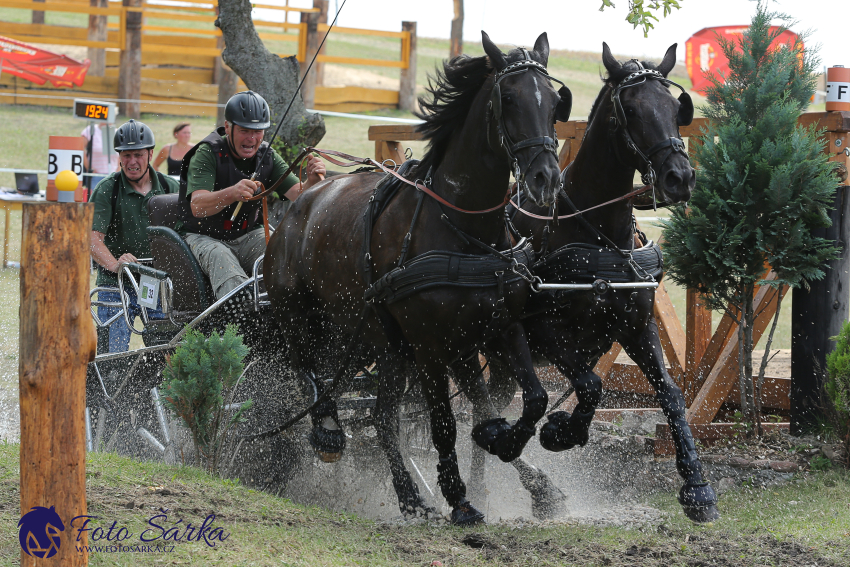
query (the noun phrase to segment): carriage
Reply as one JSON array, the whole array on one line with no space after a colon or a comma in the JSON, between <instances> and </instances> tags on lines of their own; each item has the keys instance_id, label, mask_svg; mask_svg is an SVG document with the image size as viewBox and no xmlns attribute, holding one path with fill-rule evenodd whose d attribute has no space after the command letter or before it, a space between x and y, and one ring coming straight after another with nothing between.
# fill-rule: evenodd
<instances>
[{"instance_id":1,"label":"carriage","mask_svg":"<svg viewBox=\"0 0 850 567\"><path fill-rule=\"evenodd\" d=\"M592 123L587 135L604 148L615 144L615 151L585 152L593 143L584 144L573 168L558 173L556 142L550 135L554 120L567 120L571 99L568 89L553 90L545 66L549 45L543 33L532 51L516 48L507 57L483 34L486 57L452 60L432 92L431 114L422 129L432 142L428 154L404 176L384 168L389 175L362 174L324 182L296 200L269 245L262 272L258 261L249 280L225 298L214 302L191 252L172 227L177 218L167 196L151 199L153 267L122 266L122 276L137 290L136 273L161 290L166 320L152 321L143 313L145 347L131 353L100 356L91 366L88 393L98 411L91 446L115 448L122 439L172 460L175 445L155 387L166 354L179 343L184 325L206 331L237 320L258 357L269 365L253 391L273 401L248 428L263 432L247 436L276 474L285 474L286 434L297 419L311 412L314 433L349 405L369 411L390 467L401 511L427 508L401 457L398 422L414 375L427 404L440 488L452 511L453 524L474 524L484 517L467 499L455 452L456 426L448 392L449 373L475 406L472 438L479 447L513 465L533 498L547 498L545 476L520 458L524 447L537 432L535 425L549 412L540 434L541 447L560 452L585 443L602 386L592 367L614 340L624 345L649 378L674 432L679 472L685 482L679 497L685 513L697 522L717 518L715 493L701 477L701 467L684 415L682 395L665 370L652 313L653 290L663 269L656 245L646 243L635 249L631 180L636 168L673 203L688 198L694 177L677 127L690 121L694 110L686 93L673 99L666 76L676 59L673 45L657 71L634 61L622 66L604 45L603 61L610 74L593 110L609 118ZM533 369L532 352L547 357L573 383L580 403L573 412L555 412ZM503 194L512 173L534 218L547 221L517 226L538 243L515 242L503 210L512 196ZM654 114L657 130L646 129L634 139L627 126L637 111L627 103L638 91L654 98L666 111ZM522 416L512 425L501 416L489 393L514 395L517 382L523 390ZM614 177L597 192L582 191L582 175L599 171L589 164L600 155L613 160L603 171ZM597 226L581 213L618 202L617 214L599 214ZM382 194L392 176L417 190ZM477 354L484 351L492 364L489 383L485 385ZM341 426L324 432L319 438L345 444ZM284 335L292 352L292 369L280 364ZM577 218L552 229L553 251L547 251L551 219ZM374 361L379 373L355 370ZM118 398L129 401L125 411L115 411ZM542 94L536 77L543 77L548 89ZM284 421L284 425L267 430L262 425ZM613 199L594 203L608 190ZM572 211L558 216L558 206ZM452 140L471 140L475 147Z\"/></svg>"}]
</instances>

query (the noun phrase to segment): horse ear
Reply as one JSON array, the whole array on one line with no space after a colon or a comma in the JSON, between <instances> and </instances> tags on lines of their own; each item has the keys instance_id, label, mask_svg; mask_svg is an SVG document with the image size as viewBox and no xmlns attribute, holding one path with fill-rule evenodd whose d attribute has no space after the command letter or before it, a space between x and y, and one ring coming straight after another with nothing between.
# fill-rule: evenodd
<instances>
[{"instance_id":1,"label":"horse ear","mask_svg":"<svg viewBox=\"0 0 850 567\"><path fill-rule=\"evenodd\" d=\"M507 66L507 61L504 55L501 51L490 39L487 33L482 30L482 42L484 50L490 60L491 64L496 71L500 71Z\"/></svg>"},{"instance_id":2,"label":"horse ear","mask_svg":"<svg viewBox=\"0 0 850 567\"><path fill-rule=\"evenodd\" d=\"M572 95L570 89L563 85L558 91L560 99L556 106L555 113L555 121L567 122L570 116L572 103Z\"/></svg>"},{"instance_id":3,"label":"horse ear","mask_svg":"<svg viewBox=\"0 0 850 567\"><path fill-rule=\"evenodd\" d=\"M674 68L676 60L676 56L677 44L675 43L669 47L662 61L655 70L659 71L666 78L670 71Z\"/></svg>"},{"instance_id":4,"label":"horse ear","mask_svg":"<svg viewBox=\"0 0 850 567\"><path fill-rule=\"evenodd\" d=\"M694 108L692 100L689 94L684 91L678 98L680 105L677 115L677 124L680 126L686 126L692 123L694 112Z\"/></svg>"},{"instance_id":5,"label":"horse ear","mask_svg":"<svg viewBox=\"0 0 850 567\"><path fill-rule=\"evenodd\" d=\"M606 42L603 42L603 63L608 72L610 76L615 72L621 68L621 65L612 54L610 49Z\"/></svg>"},{"instance_id":6,"label":"horse ear","mask_svg":"<svg viewBox=\"0 0 850 567\"><path fill-rule=\"evenodd\" d=\"M549 47L547 32L543 32L537 39L534 45L534 51L539 55L542 60L538 61L544 65L544 66L548 65L548 59L550 50Z\"/></svg>"}]
</instances>

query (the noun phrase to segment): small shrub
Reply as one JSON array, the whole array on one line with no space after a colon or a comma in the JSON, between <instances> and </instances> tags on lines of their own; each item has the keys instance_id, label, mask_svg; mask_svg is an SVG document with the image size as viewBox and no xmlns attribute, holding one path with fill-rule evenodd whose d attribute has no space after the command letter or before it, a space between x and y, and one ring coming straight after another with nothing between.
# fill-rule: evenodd
<instances>
[{"instance_id":1,"label":"small shrub","mask_svg":"<svg viewBox=\"0 0 850 567\"><path fill-rule=\"evenodd\" d=\"M833 338L836 342L836 347L827 357L827 373L828 377L825 387L827 405L825 413L833 431L841 440L844 446L845 467L850 468L850 322L846 322L838 336Z\"/></svg>"},{"instance_id":2,"label":"small shrub","mask_svg":"<svg viewBox=\"0 0 850 567\"><path fill-rule=\"evenodd\" d=\"M252 400L245 401L228 417L226 406L232 403L233 393L245 370L244 359L250 350L243 343L235 325L228 325L223 336L214 331L208 339L201 333L192 329L186 333L184 342L177 348L163 371L165 381L162 388L165 407L185 424L191 433L198 459L203 458L209 471L217 471L222 450L232 427L245 420L244 414L252 406ZM225 404L225 395L229 400Z\"/></svg>"}]
</instances>

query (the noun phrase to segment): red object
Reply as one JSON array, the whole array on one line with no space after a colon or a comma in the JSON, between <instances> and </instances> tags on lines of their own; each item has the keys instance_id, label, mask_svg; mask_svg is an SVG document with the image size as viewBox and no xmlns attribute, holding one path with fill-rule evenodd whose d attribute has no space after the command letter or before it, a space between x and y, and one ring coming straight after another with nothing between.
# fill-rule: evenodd
<instances>
[{"instance_id":1,"label":"red object","mask_svg":"<svg viewBox=\"0 0 850 567\"><path fill-rule=\"evenodd\" d=\"M87 71L90 65L90 59L80 62L64 55L55 54L31 45L8 38L0 36L0 72L18 76L41 86L48 81L55 87L65 87L82 86Z\"/></svg>"},{"instance_id":2,"label":"red object","mask_svg":"<svg viewBox=\"0 0 850 567\"><path fill-rule=\"evenodd\" d=\"M728 76L729 72L728 61L724 55L718 41L717 35L733 42L737 45L744 32L749 28L746 24L738 26L722 26L702 29L686 41L686 67L693 85L692 89L703 94L711 84L706 75ZM793 43L799 36L787 29L775 39L772 45L786 44ZM773 33L779 28L773 25L769 31Z\"/></svg>"}]
</instances>

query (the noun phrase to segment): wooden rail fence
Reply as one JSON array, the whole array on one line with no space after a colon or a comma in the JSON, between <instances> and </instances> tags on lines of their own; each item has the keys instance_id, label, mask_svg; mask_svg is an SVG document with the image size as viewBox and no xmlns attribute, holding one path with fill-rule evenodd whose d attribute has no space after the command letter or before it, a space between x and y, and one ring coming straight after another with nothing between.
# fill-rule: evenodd
<instances>
[{"instance_id":1,"label":"wooden rail fence","mask_svg":"<svg viewBox=\"0 0 850 567\"><path fill-rule=\"evenodd\" d=\"M686 396L688 422L694 426L695 436L708 443L728 436L730 424L711 423L726 416L721 408L735 408L738 404L738 388L737 325L729 315L724 315L712 334L712 312L701 305L696 290L687 290L686 317L684 327L676 314L663 282L656 291L655 315L670 374ZM606 391L640 396L643 404L654 392L640 369L632 363L616 363L622 348L616 343L597 363L595 370L603 379ZM850 158L845 151L850 141L850 112L810 112L802 115L799 121L804 126L814 125L825 132L826 148L831 160L850 167ZM401 142L423 139L412 125L380 125L369 127L368 138L375 143L375 156L378 161L390 159L398 163L405 161ZM767 376L763 385L762 402L765 413L776 413L787 417L790 407L791 379ZM587 125L586 121L579 120L555 125L560 145L559 164L562 169L573 161L580 147ZM753 332L754 342L761 337L776 311L778 291L763 285L757 290L754 303L756 317ZM644 413L657 410L645 407L626 407L626 396L616 404L621 407L597 410L597 419L613 420L625 412ZM667 424L658 426L655 445L656 453L668 453L673 451ZM707 119L697 117L690 126L680 128L681 136L689 141L707 127ZM544 378L560 379L558 373L550 369L541 369ZM575 407L576 399L574 394L565 402L566 410ZM693 156L696 143L688 143L689 153ZM788 428L787 423L769 426ZM776 277L770 271L767 278Z\"/></svg>"},{"instance_id":2,"label":"wooden rail fence","mask_svg":"<svg viewBox=\"0 0 850 567\"><path fill-rule=\"evenodd\" d=\"M6 75L0 76L0 102L71 107L73 97L120 99L117 80L122 52L127 47L128 14L141 13L141 67L138 91L125 98L187 104L154 105L142 103L140 111L182 115L215 115L218 101L220 57L223 45L221 31L213 25L217 13L215 0L159 0L156 5L143 1L140 6L127 6L116 0L100 0L100 6L90 6L90 0L4 0L1 8L22 10L13 19L24 20L25 9L32 12L32 21L0 21L0 35L31 43L87 47L93 64L82 87L73 89L56 89L37 85ZM291 7L288 0L283 6L253 2L254 8L263 11L253 19L258 34L271 51L281 56L294 56L301 64L310 59L311 33L322 37L329 27L326 21L320 21L313 29L308 26L308 17L327 13L327 0L314 0L314 8ZM373 110L399 106L399 90L323 85L317 68L315 93L309 93L315 109L348 112ZM399 40L399 59L380 59L326 54L326 47L317 57L319 68L325 63L401 69L403 83L405 76L415 72L415 26L397 32L337 27L333 33ZM298 23L288 21L290 12L303 16ZM30 96L13 97L8 95L32 95L67 98L34 98ZM102 32L98 32L98 18L103 19ZM102 55L102 69L97 68L98 55ZM51 14L45 24L44 12ZM76 17L80 25L72 25ZM240 80L239 89L245 88Z\"/></svg>"}]
</instances>

